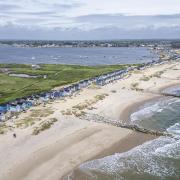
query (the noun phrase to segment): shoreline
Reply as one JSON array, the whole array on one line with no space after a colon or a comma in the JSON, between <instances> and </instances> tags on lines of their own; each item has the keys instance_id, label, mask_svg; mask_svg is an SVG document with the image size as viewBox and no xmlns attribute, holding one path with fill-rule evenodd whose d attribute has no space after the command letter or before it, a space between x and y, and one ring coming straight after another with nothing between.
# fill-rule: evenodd
<instances>
[{"instance_id":1,"label":"shoreline","mask_svg":"<svg viewBox=\"0 0 180 180\"><path fill-rule=\"evenodd\" d=\"M132 88L133 83L138 82L138 88L144 88L144 90L156 91L166 86L172 86L172 84L180 84L178 80L174 81L167 79L154 77L147 81L140 80L142 77L150 75L160 71L165 71L167 77L172 77L172 72L174 72L173 76L179 77L180 75L179 71L171 69L171 65L180 67L180 62L174 62L148 68L144 70L132 73L129 77L113 83L103 86L99 88L95 87L87 88L75 95L64 100L60 100L43 105L37 106L20 115L17 119L12 121L10 125L18 121L24 124L24 119L32 118L32 114L34 116L33 123L35 124L20 128L16 127L11 131L4 135L0 136L0 151L5 153L0 155L0 161L2 162L0 166L0 179L7 180L12 180L16 179L21 180L29 180L33 179L38 180L42 179L47 180L56 180L61 179L70 172L81 164L88 161L96 158L100 158L119 152L124 152L132 148L157 137L135 132L134 131L105 124L101 123L96 123L94 118L89 121L85 120L81 114L93 114L98 115L115 120L127 120L130 113L141 105L153 98L155 99L159 97L159 95L136 90ZM41 123L49 121L51 119L56 119L57 121L53 124L51 128L44 130L37 135L32 134L34 128L41 125ZM13 132L16 132L17 138L12 137ZM48 114L46 114L48 110L53 111ZM156 86L153 84L156 82Z\"/></svg>"},{"instance_id":2,"label":"shoreline","mask_svg":"<svg viewBox=\"0 0 180 180\"><path fill-rule=\"evenodd\" d=\"M141 133L137 132L133 132L127 136L108 149L105 150L99 154L98 153L95 157L91 158L87 161L82 163L83 164L90 161L97 159L99 159L116 154L117 153L122 153L130 150L140 145L141 145L146 142L152 140L156 138L155 136ZM75 172L75 175L78 174L79 170L77 165L75 168L67 173L61 178L59 179L64 180L68 180L68 174L69 176L72 172L74 174ZM82 179L77 179L80 180L84 180ZM127 145L127 141L129 142Z\"/></svg>"},{"instance_id":3,"label":"shoreline","mask_svg":"<svg viewBox=\"0 0 180 180\"><path fill-rule=\"evenodd\" d=\"M120 114L122 115L120 115L123 120L123 122L127 122L125 121L129 122L130 120L130 115L135 112L142 106L147 103L151 101L156 101L166 96L162 95L159 95L155 97L148 97L148 98L132 104L125 108L123 112ZM175 87L180 85L180 83L174 83L158 88L157 91L161 93L164 90L168 88Z\"/></svg>"}]
</instances>

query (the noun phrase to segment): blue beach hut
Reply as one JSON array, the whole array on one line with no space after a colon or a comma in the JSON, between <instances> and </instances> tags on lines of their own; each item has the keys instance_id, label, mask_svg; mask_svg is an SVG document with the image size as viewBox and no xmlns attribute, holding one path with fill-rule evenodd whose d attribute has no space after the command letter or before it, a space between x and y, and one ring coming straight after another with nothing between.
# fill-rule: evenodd
<instances>
[{"instance_id":1,"label":"blue beach hut","mask_svg":"<svg viewBox=\"0 0 180 180\"><path fill-rule=\"evenodd\" d=\"M0 113L4 113L7 112L8 108L6 104L2 104L1 106L0 104Z\"/></svg>"},{"instance_id":2,"label":"blue beach hut","mask_svg":"<svg viewBox=\"0 0 180 180\"><path fill-rule=\"evenodd\" d=\"M74 84L75 88L75 92L76 91L80 90L79 83L75 83L77 84Z\"/></svg>"},{"instance_id":3,"label":"blue beach hut","mask_svg":"<svg viewBox=\"0 0 180 180\"><path fill-rule=\"evenodd\" d=\"M56 99L60 97L60 91L56 91L52 92L54 93L54 98Z\"/></svg>"},{"instance_id":4,"label":"blue beach hut","mask_svg":"<svg viewBox=\"0 0 180 180\"><path fill-rule=\"evenodd\" d=\"M19 104L18 105L16 101L12 102L10 102L9 105L9 111L12 112L20 112L21 110L21 106Z\"/></svg>"},{"instance_id":5,"label":"blue beach hut","mask_svg":"<svg viewBox=\"0 0 180 180\"><path fill-rule=\"evenodd\" d=\"M64 89L64 96L69 96L71 93L69 88L67 87L65 88Z\"/></svg>"},{"instance_id":6,"label":"blue beach hut","mask_svg":"<svg viewBox=\"0 0 180 180\"><path fill-rule=\"evenodd\" d=\"M7 111L7 105L5 104L1 104L0 107L0 121L4 121L5 119L5 114Z\"/></svg>"},{"instance_id":7,"label":"blue beach hut","mask_svg":"<svg viewBox=\"0 0 180 180\"><path fill-rule=\"evenodd\" d=\"M0 112L0 121L4 121L5 119L5 114L2 112Z\"/></svg>"}]
</instances>

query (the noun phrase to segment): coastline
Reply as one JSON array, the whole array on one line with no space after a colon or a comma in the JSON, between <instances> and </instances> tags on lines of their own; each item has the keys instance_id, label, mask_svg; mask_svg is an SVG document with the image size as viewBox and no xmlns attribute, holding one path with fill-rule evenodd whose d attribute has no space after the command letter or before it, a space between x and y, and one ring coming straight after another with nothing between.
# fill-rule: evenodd
<instances>
[{"instance_id":1,"label":"coastline","mask_svg":"<svg viewBox=\"0 0 180 180\"><path fill-rule=\"evenodd\" d=\"M42 105L33 108L25 113L20 115L16 121L19 121L32 116L32 112L45 113L48 109L52 109L53 113L43 117L38 116L34 118L41 118L40 122L46 121L53 118L57 118L57 121L50 129L46 130L35 136L32 133L33 128L40 124L38 120L34 125L23 128L16 128L4 135L0 136L0 150L5 153L0 155L1 164L0 167L0 179L6 180L23 179L29 180L33 179L37 180L41 179L50 180L62 179L67 174L84 162L91 160L95 158L99 158L119 152L123 152L154 138L155 137L108 125L101 123L97 123L93 121L86 121L77 113L90 113L99 115L114 120L127 120L130 112L134 111L140 105L154 98L158 98L159 95L148 92L143 92L132 88L132 83L138 82L138 88L143 88L150 91L157 91L161 88L180 83L180 81L154 77L147 81L139 80L145 75L153 74L157 72L166 70L165 75L171 78L173 70L173 76L180 77L180 72L169 68L175 65L180 67L180 63L174 62L153 67L144 70L137 73L134 72L130 77L99 88L95 87L87 88L75 95L75 96L49 103L44 108ZM108 94L101 99L96 99L98 96L102 96L102 94ZM16 139L12 137L13 132L17 132L17 137ZM156 82L156 86L153 84Z\"/></svg>"},{"instance_id":2,"label":"coastline","mask_svg":"<svg viewBox=\"0 0 180 180\"><path fill-rule=\"evenodd\" d=\"M132 133L128 135L124 138L122 139L111 147L107 149L102 151L101 153L96 155L96 156L89 159L88 161L90 161L96 159L100 159L105 157L110 156L117 153L122 153L132 149L133 148L146 142L152 140L156 138L155 136L141 133L137 132L132 132ZM79 170L78 167L77 165L74 169L63 175L61 179L64 180L68 180L68 176L73 173L77 177L78 177ZM84 180L79 178L77 179L74 180Z\"/></svg>"},{"instance_id":3,"label":"coastline","mask_svg":"<svg viewBox=\"0 0 180 180\"><path fill-rule=\"evenodd\" d=\"M164 97L163 95L159 95L155 97L151 96L153 97L148 97L148 98L137 102L132 104L125 108L123 112L122 112L120 116L121 116L121 119L123 119L123 122L129 122L130 120L130 115L135 112L143 105L146 103L150 102L151 101L156 101ZM179 83L171 83L173 84L166 85L157 89L158 92L160 93L165 89L172 87L174 87L180 85Z\"/></svg>"}]
</instances>

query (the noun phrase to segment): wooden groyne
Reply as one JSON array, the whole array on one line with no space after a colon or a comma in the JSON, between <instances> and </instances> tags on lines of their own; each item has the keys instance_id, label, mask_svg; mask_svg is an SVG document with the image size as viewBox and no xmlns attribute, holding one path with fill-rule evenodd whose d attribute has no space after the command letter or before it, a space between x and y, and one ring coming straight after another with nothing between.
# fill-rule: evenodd
<instances>
[{"instance_id":1,"label":"wooden groyne","mask_svg":"<svg viewBox=\"0 0 180 180\"><path fill-rule=\"evenodd\" d=\"M172 134L168 133L169 132L158 131L152 130L137 126L138 125L131 124L127 124L119 122L111 122L113 123L108 123L117 127L125 128L135 131L146 134L148 134L156 136L167 136L172 137Z\"/></svg>"},{"instance_id":2,"label":"wooden groyne","mask_svg":"<svg viewBox=\"0 0 180 180\"><path fill-rule=\"evenodd\" d=\"M174 94L163 92L158 92L148 91L144 91L142 92L149 93L156 95L162 96L171 97L180 98L180 95Z\"/></svg>"},{"instance_id":3,"label":"wooden groyne","mask_svg":"<svg viewBox=\"0 0 180 180\"><path fill-rule=\"evenodd\" d=\"M103 123L118 127L129 129L134 131L146 134L157 136L164 136L173 137L173 135L165 131L157 131L140 127L134 124L129 124L118 121L109 120L109 119L103 117L96 114L86 114L82 119L95 122L99 123Z\"/></svg>"},{"instance_id":4,"label":"wooden groyne","mask_svg":"<svg viewBox=\"0 0 180 180\"><path fill-rule=\"evenodd\" d=\"M180 95L173 94L167 93L162 93L164 92L158 94L160 94L160 95L169 97L173 97L180 98Z\"/></svg>"}]
</instances>

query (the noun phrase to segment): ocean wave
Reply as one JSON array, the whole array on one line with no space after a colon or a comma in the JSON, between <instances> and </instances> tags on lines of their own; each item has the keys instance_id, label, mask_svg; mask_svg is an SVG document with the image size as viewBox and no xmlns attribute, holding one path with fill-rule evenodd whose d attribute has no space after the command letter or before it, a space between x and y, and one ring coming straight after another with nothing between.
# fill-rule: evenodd
<instances>
[{"instance_id":1,"label":"ocean wave","mask_svg":"<svg viewBox=\"0 0 180 180\"><path fill-rule=\"evenodd\" d=\"M95 172L96 176L96 179L98 179L99 175L105 174L108 178L109 175L113 179L124 179L122 178L128 179L132 174L135 177L157 177L162 178L173 177L177 178L180 177L179 171L180 163L180 158L179 154L180 148L180 140L177 141L176 139L167 137L160 137L160 138L144 143L144 144L134 148L128 152L117 154L100 159L89 162L80 166L80 171L87 175L87 177L94 175Z\"/></svg>"},{"instance_id":2,"label":"ocean wave","mask_svg":"<svg viewBox=\"0 0 180 180\"><path fill-rule=\"evenodd\" d=\"M144 120L153 116L154 114L169 110L170 111L174 112L177 110L172 106L175 105L178 103L180 103L180 99L178 98L164 98L159 100L156 102L152 102L154 101L145 104L145 105L139 108L139 110L131 114L130 118L132 122L137 121L141 121L142 119Z\"/></svg>"},{"instance_id":3,"label":"ocean wave","mask_svg":"<svg viewBox=\"0 0 180 180\"><path fill-rule=\"evenodd\" d=\"M132 113L130 117L131 121L137 121L143 119L141 118L145 116L148 117L152 117L155 112L160 112L164 109L160 108L160 106L159 102L156 103L152 105L147 105L143 107L139 110L133 113L133 115Z\"/></svg>"},{"instance_id":4,"label":"ocean wave","mask_svg":"<svg viewBox=\"0 0 180 180\"><path fill-rule=\"evenodd\" d=\"M162 92L174 95L180 96L180 86L178 85L179 86L174 86L166 89L162 91Z\"/></svg>"},{"instance_id":5,"label":"ocean wave","mask_svg":"<svg viewBox=\"0 0 180 180\"><path fill-rule=\"evenodd\" d=\"M167 129L168 132L175 135L179 135L180 137L180 123L177 123Z\"/></svg>"}]
</instances>

